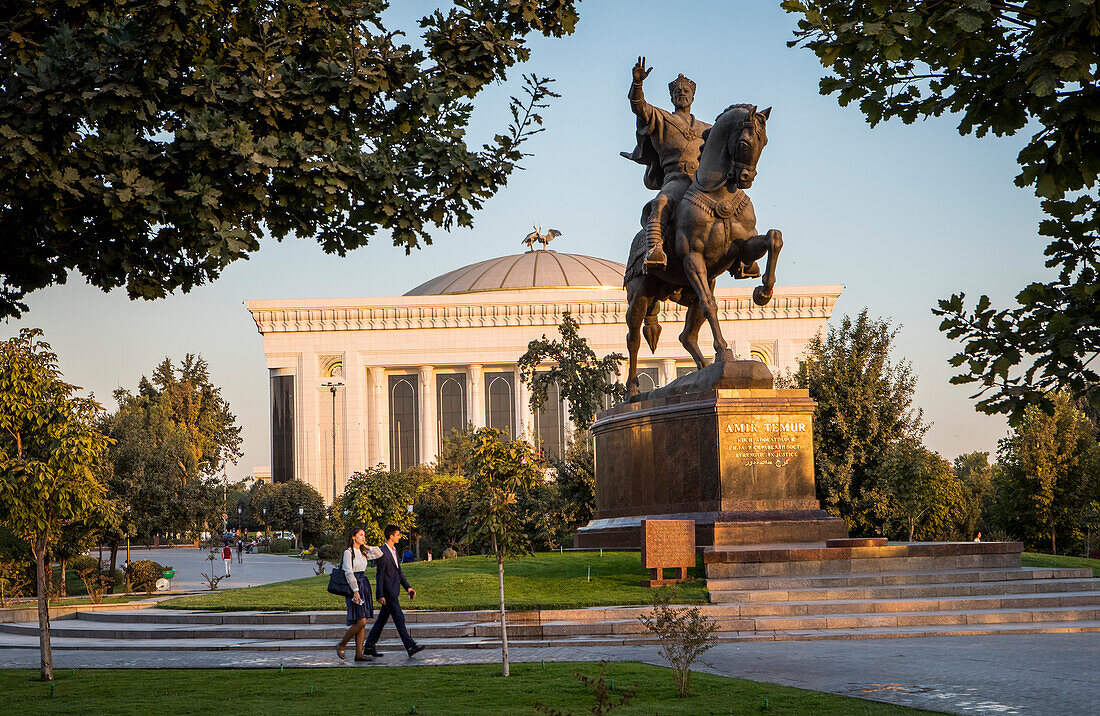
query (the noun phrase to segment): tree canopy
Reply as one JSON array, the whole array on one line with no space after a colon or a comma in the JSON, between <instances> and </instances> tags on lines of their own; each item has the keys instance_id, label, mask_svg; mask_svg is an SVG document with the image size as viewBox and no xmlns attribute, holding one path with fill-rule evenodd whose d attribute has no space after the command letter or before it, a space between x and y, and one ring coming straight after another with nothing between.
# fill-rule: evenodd
<instances>
[{"instance_id":1,"label":"tree canopy","mask_svg":"<svg viewBox=\"0 0 1100 716\"><path fill-rule=\"evenodd\" d=\"M77 387L65 382L49 345L40 340L40 329L22 329L18 335L0 344L0 511L8 528L29 545L36 562L42 679L51 681L53 673L49 631L47 550L65 527L94 516L104 502L105 490L95 477L95 463L108 441L93 425L101 409L93 399L76 396Z\"/></svg>"},{"instance_id":2,"label":"tree canopy","mask_svg":"<svg viewBox=\"0 0 1100 716\"><path fill-rule=\"evenodd\" d=\"M599 359L579 331L579 324L568 309L563 313L561 324L557 327L562 339L553 341L545 336L529 343L528 349L518 361L522 379L531 389L530 406L535 410L540 410L547 403L549 386L557 383L562 398L569 401L569 414L575 426L583 431L591 427L596 415L608 398L621 399L625 394L624 386L612 377L620 376L619 365L624 358L621 354L613 353ZM549 368L538 370L546 362L553 364Z\"/></svg>"},{"instance_id":3,"label":"tree canopy","mask_svg":"<svg viewBox=\"0 0 1100 716\"><path fill-rule=\"evenodd\" d=\"M558 37L571 33L577 20L574 0L462 0L421 18L419 48L385 24L386 0L294 0L244 3L130 0L12 0L0 15L0 232L5 248L0 264L0 317L24 312L26 293L66 280L74 270L103 291L124 285L131 298L153 299L215 279L225 267L259 249L260 236L314 238L326 252L344 255L383 230L407 250L429 242L431 227L471 226L473 212L501 187L522 157L521 143L534 132L550 92L547 78L527 77L524 101L512 99L511 124L478 150L467 145L466 134L475 95L529 57L528 35Z\"/></svg>"},{"instance_id":4,"label":"tree canopy","mask_svg":"<svg viewBox=\"0 0 1100 716\"><path fill-rule=\"evenodd\" d=\"M1050 410L1048 391L1062 387L1100 407L1100 376L1093 362L1100 351L1100 303L1097 298L1100 263L1100 197L1097 192L1100 157L1100 20L1095 0L948 0L939 2L844 0L783 0L785 10L801 15L792 45L808 46L833 74L821 80L821 94L836 94L841 106L856 102L871 126L895 117L907 122L951 112L958 116L960 133L1011 135L1024 130L1035 132L1017 157L1021 170L1015 181L1021 187L1033 186L1047 217L1039 224L1039 234L1049 239L1046 266L1058 272L1051 281L1031 283L1016 295L1017 306L998 310L985 295L969 308L962 292L940 301L934 313L943 317L940 329L964 344L950 364L964 369L951 382L977 385L978 409L988 413L1008 413L1013 421L1022 419L1026 405L1039 403Z\"/></svg>"},{"instance_id":5,"label":"tree canopy","mask_svg":"<svg viewBox=\"0 0 1100 716\"><path fill-rule=\"evenodd\" d=\"M854 320L847 315L823 337L818 334L807 346L806 357L794 379L797 387L806 388L817 403L813 420L814 466L818 496L830 511L844 519L854 533L874 532L880 525L867 498L885 450L894 443L905 440L918 441L926 430L922 411L914 405L915 378L907 361L895 361L891 355L891 345L897 331L885 321L872 319L865 308Z\"/></svg>"}]
</instances>

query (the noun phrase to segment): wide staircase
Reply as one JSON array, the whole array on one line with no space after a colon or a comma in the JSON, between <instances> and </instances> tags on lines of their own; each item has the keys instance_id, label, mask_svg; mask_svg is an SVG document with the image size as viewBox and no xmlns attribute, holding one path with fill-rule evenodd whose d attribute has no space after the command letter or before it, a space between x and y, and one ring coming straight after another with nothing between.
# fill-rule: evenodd
<instances>
[{"instance_id":1,"label":"wide staircase","mask_svg":"<svg viewBox=\"0 0 1100 716\"><path fill-rule=\"evenodd\" d=\"M711 603L699 608L720 627L720 641L880 638L1017 633L1100 631L1100 582L1087 569L1022 568L1020 543L885 544L885 540L839 540L826 543L706 548L703 554ZM55 649L278 651L330 650L345 628L343 612L207 612L143 608L83 612L51 622ZM520 611L508 613L509 642L516 647L611 646L654 642L638 618L651 607L639 605L562 610ZM432 648L500 648L499 614L487 610L464 612L408 611L409 628L418 640ZM37 645L37 622L0 624L0 648L29 648ZM401 648L391 625L387 627L380 648L397 652Z\"/></svg>"}]
</instances>

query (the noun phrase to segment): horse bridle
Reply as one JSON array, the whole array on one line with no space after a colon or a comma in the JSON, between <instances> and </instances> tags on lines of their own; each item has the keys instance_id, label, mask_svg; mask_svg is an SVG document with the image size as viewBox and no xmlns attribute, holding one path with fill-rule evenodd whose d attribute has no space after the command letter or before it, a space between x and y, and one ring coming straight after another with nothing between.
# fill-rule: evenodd
<instances>
[{"instance_id":1,"label":"horse bridle","mask_svg":"<svg viewBox=\"0 0 1100 716\"><path fill-rule=\"evenodd\" d=\"M755 104L744 120L736 127L737 147L731 168L727 174L727 180L733 182L735 188L740 188L743 182L754 180L757 172L755 163L751 164L741 160L741 136L746 130L751 129L755 130L756 126L754 119L757 113L757 108Z\"/></svg>"}]
</instances>

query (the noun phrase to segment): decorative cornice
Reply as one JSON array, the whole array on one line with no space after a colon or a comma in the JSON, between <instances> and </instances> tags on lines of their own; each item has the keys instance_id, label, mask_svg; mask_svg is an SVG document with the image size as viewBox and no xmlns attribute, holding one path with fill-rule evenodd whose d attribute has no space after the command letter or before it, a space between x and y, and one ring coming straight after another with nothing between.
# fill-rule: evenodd
<instances>
[{"instance_id":1,"label":"decorative cornice","mask_svg":"<svg viewBox=\"0 0 1100 716\"><path fill-rule=\"evenodd\" d=\"M246 304L260 333L314 332L489 327L557 326L563 313L568 310L581 325L624 324L627 305L624 293L617 297L602 291L585 291L585 297L564 291L557 296L535 301L529 300L530 292L518 292L520 297L511 302L502 302L494 291L494 301L474 303L468 300L473 295L396 297L389 299L364 299L358 303L344 299L296 301L272 300L249 300ZM721 321L784 319L828 319L841 292L841 286L814 286L778 289L769 305L760 308L753 303L750 290L728 289L715 291ZM667 323L684 322L685 308L665 301L660 320Z\"/></svg>"}]
</instances>

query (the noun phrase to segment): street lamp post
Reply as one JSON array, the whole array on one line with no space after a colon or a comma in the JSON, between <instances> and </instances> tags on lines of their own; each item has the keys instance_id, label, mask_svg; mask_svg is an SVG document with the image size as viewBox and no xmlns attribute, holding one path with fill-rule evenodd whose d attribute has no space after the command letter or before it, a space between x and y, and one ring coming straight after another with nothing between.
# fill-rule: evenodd
<instances>
[{"instance_id":1,"label":"street lamp post","mask_svg":"<svg viewBox=\"0 0 1100 716\"><path fill-rule=\"evenodd\" d=\"M242 525L241 520L242 512L242 508L239 504L237 507L238 519L238 533L242 535L241 530Z\"/></svg>"},{"instance_id":2,"label":"street lamp post","mask_svg":"<svg viewBox=\"0 0 1100 716\"><path fill-rule=\"evenodd\" d=\"M336 412L336 396L337 388L342 386L342 383L332 381L321 384L330 389L332 401L331 426L332 434L332 501L334 505L337 494L336 463L336 426L335 422Z\"/></svg>"},{"instance_id":3,"label":"street lamp post","mask_svg":"<svg viewBox=\"0 0 1100 716\"><path fill-rule=\"evenodd\" d=\"M267 537L268 529L268 524L266 518L266 514L267 510L265 506L262 509L263 516L264 534L265 538ZM270 552L270 545L267 545L267 551Z\"/></svg>"},{"instance_id":4,"label":"street lamp post","mask_svg":"<svg viewBox=\"0 0 1100 716\"><path fill-rule=\"evenodd\" d=\"M299 521L299 527L298 536L299 542L298 549L300 550L304 548L303 539L303 532L302 523L304 511L303 507L298 507Z\"/></svg>"}]
</instances>

